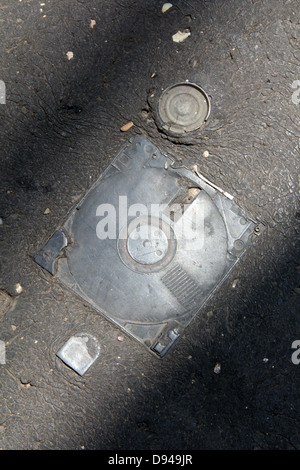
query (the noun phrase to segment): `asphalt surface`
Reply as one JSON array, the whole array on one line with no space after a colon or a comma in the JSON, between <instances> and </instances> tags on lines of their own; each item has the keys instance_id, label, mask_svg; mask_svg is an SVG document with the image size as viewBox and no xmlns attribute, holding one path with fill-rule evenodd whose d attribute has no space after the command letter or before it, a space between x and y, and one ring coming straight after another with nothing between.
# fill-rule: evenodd
<instances>
[{"instance_id":1,"label":"asphalt surface","mask_svg":"<svg viewBox=\"0 0 300 470\"><path fill-rule=\"evenodd\" d=\"M1 40L0 79L6 84L6 104L0 104L1 128L1 215L0 339L5 348L5 360L0 366L0 449L145 449L160 450L227 449L300 449L299 414L300 365L292 363L292 343L300 338L299 303L299 147L300 9L299 0L218 0L212 1L174 0L171 10L162 14L162 2L146 0L38 0L0 1ZM187 164L197 163L203 174L234 197L251 215L265 221L266 229L223 285L179 339L171 352L161 361L128 336L119 342L120 331L34 263L33 257L105 168L129 137L143 134L161 149ZM197 83L211 96L212 110L208 123L189 143L170 141L156 127L148 97L174 83L186 80ZM101 346L100 356L84 376L80 376L56 358L56 352L71 335L81 331L89 332L97 337ZM187 27L192 34L180 45L172 41L172 34ZM128 132L121 132L120 127L130 121L135 124Z\"/></svg>"}]
</instances>

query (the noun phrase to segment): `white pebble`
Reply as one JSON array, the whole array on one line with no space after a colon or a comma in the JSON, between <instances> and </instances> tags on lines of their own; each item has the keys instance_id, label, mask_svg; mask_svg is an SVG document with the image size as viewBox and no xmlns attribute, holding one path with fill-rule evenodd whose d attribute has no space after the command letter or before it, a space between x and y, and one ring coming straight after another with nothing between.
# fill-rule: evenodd
<instances>
[{"instance_id":1,"label":"white pebble","mask_svg":"<svg viewBox=\"0 0 300 470\"><path fill-rule=\"evenodd\" d=\"M206 158L209 156L209 150L208 152L207 150L203 152L203 157Z\"/></svg>"},{"instance_id":2,"label":"white pebble","mask_svg":"<svg viewBox=\"0 0 300 470\"><path fill-rule=\"evenodd\" d=\"M179 31L177 33L172 36L173 42L179 43L184 41L185 39L191 35L191 32L189 31L185 32Z\"/></svg>"},{"instance_id":3,"label":"white pebble","mask_svg":"<svg viewBox=\"0 0 300 470\"><path fill-rule=\"evenodd\" d=\"M15 286L15 291L18 295L19 294L23 291L23 289L20 283L17 283Z\"/></svg>"},{"instance_id":4,"label":"white pebble","mask_svg":"<svg viewBox=\"0 0 300 470\"><path fill-rule=\"evenodd\" d=\"M74 55L72 51L68 51L66 54L68 59L69 60L73 59Z\"/></svg>"},{"instance_id":5,"label":"white pebble","mask_svg":"<svg viewBox=\"0 0 300 470\"><path fill-rule=\"evenodd\" d=\"M216 374L220 374L221 370L221 365L220 363L216 363L216 365L214 367L214 373Z\"/></svg>"},{"instance_id":6,"label":"white pebble","mask_svg":"<svg viewBox=\"0 0 300 470\"><path fill-rule=\"evenodd\" d=\"M164 3L162 7L162 13L168 12L167 11L171 8L172 8L173 5L170 3Z\"/></svg>"}]
</instances>

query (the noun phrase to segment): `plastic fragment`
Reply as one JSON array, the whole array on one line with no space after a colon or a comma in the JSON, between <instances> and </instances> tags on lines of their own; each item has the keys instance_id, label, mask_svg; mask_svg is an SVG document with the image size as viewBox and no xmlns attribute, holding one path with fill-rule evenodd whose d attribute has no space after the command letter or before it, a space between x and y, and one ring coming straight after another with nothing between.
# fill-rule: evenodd
<instances>
[{"instance_id":1,"label":"plastic fragment","mask_svg":"<svg viewBox=\"0 0 300 470\"><path fill-rule=\"evenodd\" d=\"M95 361L98 357L100 352L100 347L97 339L89 334L85 333L77 333L69 339L57 353L56 355L66 364L70 367L80 375L83 375Z\"/></svg>"}]
</instances>

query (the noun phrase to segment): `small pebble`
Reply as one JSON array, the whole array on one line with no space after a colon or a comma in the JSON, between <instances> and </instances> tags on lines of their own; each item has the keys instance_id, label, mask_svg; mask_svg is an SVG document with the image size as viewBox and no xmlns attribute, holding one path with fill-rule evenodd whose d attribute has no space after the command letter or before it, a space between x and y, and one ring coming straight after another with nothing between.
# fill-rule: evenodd
<instances>
[{"instance_id":1,"label":"small pebble","mask_svg":"<svg viewBox=\"0 0 300 470\"><path fill-rule=\"evenodd\" d=\"M191 33L190 31L183 32L185 31L179 31L172 36L173 42L178 43L182 42L188 37L192 34Z\"/></svg>"},{"instance_id":2,"label":"small pebble","mask_svg":"<svg viewBox=\"0 0 300 470\"><path fill-rule=\"evenodd\" d=\"M46 210L44 212L45 215L49 214L51 211L49 208L46 208Z\"/></svg>"},{"instance_id":3,"label":"small pebble","mask_svg":"<svg viewBox=\"0 0 300 470\"><path fill-rule=\"evenodd\" d=\"M118 342L119 340L120 342L124 341L124 336L118 336L117 340L118 338Z\"/></svg>"},{"instance_id":4,"label":"small pebble","mask_svg":"<svg viewBox=\"0 0 300 470\"><path fill-rule=\"evenodd\" d=\"M164 3L162 7L162 13L168 12L167 11L171 8L172 8L173 5L170 3Z\"/></svg>"},{"instance_id":5,"label":"small pebble","mask_svg":"<svg viewBox=\"0 0 300 470\"><path fill-rule=\"evenodd\" d=\"M15 292L18 294L22 294L20 293L24 290L23 289L20 283L17 283L15 286Z\"/></svg>"},{"instance_id":6,"label":"small pebble","mask_svg":"<svg viewBox=\"0 0 300 470\"><path fill-rule=\"evenodd\" d=\"M221 365L220 363L216 363L216 365L214 367L214 373L216 374L220 374L221 370Z\"/></svg>"},{"instance_id":7,"label":"small pebble","mask_svg":"<svg viewBox=\"0 0 300 470\"><path fill-rule=\"evenodd\" d=\"M68 51L66 54L68 59L69 60L73 59L74 55L72 51Z\"/></svg>"},{"instance_id":8,"label":"small pebble","mask_svg":"<svg viewBox=\"0 0 300 470\"><path fill-rule=\"evenodd\" d=\"M92 19L91 18L90 24L90 28L93 29L96 24L96 21Z\"/></svg>"},{"instance_id":9,"label":"small pebble","mask_svg":"<svg viewBox=\"0 0 300 470\"><path fill-rule=\"evenodd\" d=\"M207 150L203 152L203 157L205 158L209 157L209 150L208 152Z\"/></svg>"}]
</instances>

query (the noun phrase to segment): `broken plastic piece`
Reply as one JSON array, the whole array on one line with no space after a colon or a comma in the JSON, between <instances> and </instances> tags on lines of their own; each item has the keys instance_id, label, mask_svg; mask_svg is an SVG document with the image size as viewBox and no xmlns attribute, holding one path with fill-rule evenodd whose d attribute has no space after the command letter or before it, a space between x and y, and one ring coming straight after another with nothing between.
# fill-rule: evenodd
<instances>
[{"instance_id":1,"label":"broken plastic piece","mask_svg":"<svg viewBox=\"0 0 300 470\"><path fill-rule=\"evenodd\" d=\"M57 230L53 235L46 244L38 255L36 256L35 261L41 266L53 275L54 275L55 271L55 262L62 249L67 246L67 238L62 230Z\"/></svg>"},{"instance_id":2,"label":"broken plastic piece","mask_svg":"<svg viewBox=\"0 0 300 470\"><path fill-rule=\"evenodd\" d=\"M71 337L57 353L57 356L66 364L82 376L89 368L95 361L98 357L100 353L100 347L96 338L86 333L78 333Z\"/></svg>"}]
</instances>

